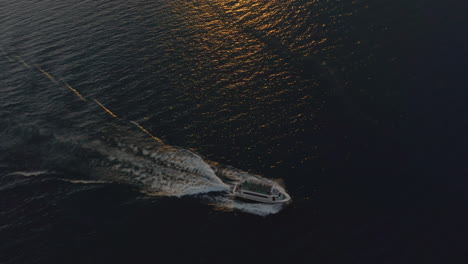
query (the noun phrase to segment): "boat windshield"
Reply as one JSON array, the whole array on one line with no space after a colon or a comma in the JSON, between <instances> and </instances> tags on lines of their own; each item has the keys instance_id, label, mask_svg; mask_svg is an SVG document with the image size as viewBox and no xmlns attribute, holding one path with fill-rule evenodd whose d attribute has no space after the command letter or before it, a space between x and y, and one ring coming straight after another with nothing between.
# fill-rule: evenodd
<instances>
[{"instance_id":1,"label":"boat windshield","mask_svg":"<svg viewBox=\"0 0 468 264\"><path fill-rule=\"evenodd\" d=\"M271 192L273 193L271 194L278 196L280 194L279 190L278 190L274 188L273 188Z\"/></svg>"},{"instance_id":2,"label":"boat windshield","mask_svg":"<svg viewBox=\"0 0 468 264\"><path fill-rule=\"evenodd\" d=\"M243 182L240 186L242 189L254 192L265 194L269 195L271 192L272 186L265 184L253 182Z\"/></svg>"}]
</instances>

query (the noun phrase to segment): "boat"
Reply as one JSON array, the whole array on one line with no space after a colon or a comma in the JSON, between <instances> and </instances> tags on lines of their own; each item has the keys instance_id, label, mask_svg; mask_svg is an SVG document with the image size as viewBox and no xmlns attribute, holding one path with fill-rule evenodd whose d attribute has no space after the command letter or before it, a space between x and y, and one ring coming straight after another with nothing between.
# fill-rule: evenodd
<instances>
[{"instance_id":1,"label":"boat","mask_svg":"<svg viewBox=\"0 0 468 264\"><path fill-rule=\"evenodd\" d=\"M240 198L252 201L266 203L284 203L290 201L290 197L283 189L276 185L262 182L249 180L250 181L244 181L240 183L235 184L232 190L232 194L237 198Z\"/></svg>"}]
</instances>

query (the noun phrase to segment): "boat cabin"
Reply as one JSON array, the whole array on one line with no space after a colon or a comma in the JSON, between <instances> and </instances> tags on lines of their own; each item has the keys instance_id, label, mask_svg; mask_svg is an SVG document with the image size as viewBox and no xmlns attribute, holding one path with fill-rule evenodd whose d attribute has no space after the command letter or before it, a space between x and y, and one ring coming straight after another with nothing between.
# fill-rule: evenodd
<instances>
[{"instance_id":1,"label":"boat cabin","mask_svg":"<svg viewBox=\"0 0 468 264\"><path fill-rule=\"evenodd\" d=\"M246 181L243 182L235 185L233 190L233 194L237 197L254 201L268 203L275 203L286 202L291 198L287 194L282 192L277 188L273 185L258 182Z\"/></svg>"}]
</instances>

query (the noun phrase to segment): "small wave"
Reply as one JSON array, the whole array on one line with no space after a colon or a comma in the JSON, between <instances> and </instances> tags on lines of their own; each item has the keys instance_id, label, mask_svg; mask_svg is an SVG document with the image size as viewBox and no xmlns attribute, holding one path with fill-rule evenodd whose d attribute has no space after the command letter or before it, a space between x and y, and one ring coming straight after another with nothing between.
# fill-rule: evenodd
<instances>
[{"instance_id":1,"label":"small wave","mask_svg":"<svg viewBox=\"0 0 468 264\"><path fill-rule=\"evenodd\" d=\"M21 171L13 172L7 175L18 175L28 177L41 175L46 174L50 174L50 172L46 170L42 170L44 171Z\"/></svg>"},{"instance_id":2,"label":"small wave","mask_svg":"<svg viewBox=\"0 0 468 264\"><path fill-rule=\"evenodd\" d=\"M240 200L236 200L230 197L222 196L213 197L207 196L202 197L207 200L210 205L214 206L217 210L224 211L235 211L235 210L243 212L260 216L266 216L278 213L284 208L285 204L271 204L259 203L245 202Z\"/></svg>"},{"instance_id":3,"label":"small wave","mask_svg":"<svg viewBox=\"0 0 468 264\"><path fill-rule=\"evenodd\" d=\"M232 203L232 207L237 210L252 214L263 216L267 216L273 214L275 214L279 212L283 209L284 205L280 204L270 204L252 203L248 203L237 201L233 201Z\"/></svg>"},{"instance_id":4,"label":"small wave","mask_svg":"<svg viewBox=\"0 0 468 264\"><path fill-rule=\"evenodd\" d=\"M63 179L64 178L60 179L60 180L72 183L83 184L96 184L107 183L111 183L108 181L90 180L79 180Z\"/></svg>"}]
</instances>

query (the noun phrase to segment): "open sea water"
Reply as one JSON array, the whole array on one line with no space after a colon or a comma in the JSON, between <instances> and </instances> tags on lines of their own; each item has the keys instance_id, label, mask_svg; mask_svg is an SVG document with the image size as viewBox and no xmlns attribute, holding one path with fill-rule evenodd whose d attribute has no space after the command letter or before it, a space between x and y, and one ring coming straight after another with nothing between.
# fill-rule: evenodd
<instances>
[{"instance_id":1,"label":"open sea water","mask_svg":"<svg viewBox=\"0 0 468 264\"><path fill-rule=\"evenodd\" d=\"M451 76L462 76L466 65L465 35L456 30L465 15L452 5L431 1L379 1L165 0L84 0L1 0L0 9L0 263L440 263L451 263L462 258L450 250L466 250L464 217L467 199L462 190L468 170L460 165L467 141L459 132L467 128L463 96L462 86ZM227 194L232 183L251 178L277 183L293 197L287 205L256 204L233 199Z\"/></svg>"}]
</instances>

